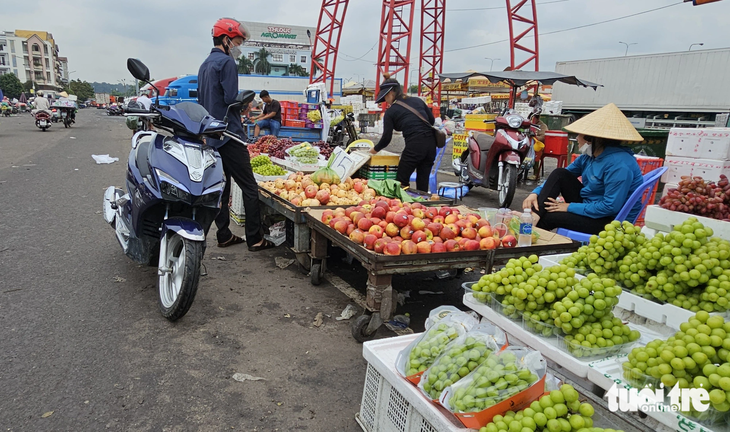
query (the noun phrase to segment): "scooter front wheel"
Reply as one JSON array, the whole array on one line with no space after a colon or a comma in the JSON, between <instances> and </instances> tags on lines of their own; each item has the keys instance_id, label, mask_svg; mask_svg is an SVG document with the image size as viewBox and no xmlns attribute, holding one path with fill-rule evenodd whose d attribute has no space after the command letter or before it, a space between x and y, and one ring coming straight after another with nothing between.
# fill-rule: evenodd
<instances>
[{"instance_id":1,"label":"scooter front wheel","mask_svg":"<svg viewBox=\"0 0 730 432\"><path fill-rule=\"evenodd\" d=\"M517 166L510 164L505 164L503 167L502 182L500 185L499 194L499 202L500 208L509 208L513 199L515 193L519 168Z\"/></svg>"},{"instance_id":2,"label":"scooter front wheel","mask_svg":"<svg viewBox=\"0 0 730 432\"><path fill-rule=\"evenodd\" d=\"M159 307L163 316L171 321L175 321L185 315L193 303L197 291L200 274L200 267L203 255L203 242L195 241L184 238L177 234L170 233L161 240L167 242L164 260L160 260L163 268L158 268Z\"/></svg>"}]
</instances>

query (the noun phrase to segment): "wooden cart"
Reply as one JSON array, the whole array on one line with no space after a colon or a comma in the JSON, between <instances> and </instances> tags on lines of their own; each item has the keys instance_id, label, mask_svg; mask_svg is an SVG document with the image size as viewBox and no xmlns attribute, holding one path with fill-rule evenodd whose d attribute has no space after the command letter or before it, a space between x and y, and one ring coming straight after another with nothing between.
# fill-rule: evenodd
<instances>
[{"instance_id":1,"label":"wooden cart","mask_svg":"<svg viewBox=\"0 0 730 432\"><path fill-rule=\"evenodd\" d=\"M373 338L377 329L394 315L396 304L396 293L393 289L391 281L394 274L405 274L419 272L471 268L482 268L490 272L494 264L505 263L510 259L532 254L542 255L572 252L578 249L580 244L562 236L540 230L545 239L533 246L517 248L408 255L389 256L376 253L352 242L348 237L343 235L321 222L323 210L313 209L305 213L311 237L311 260L310 276L312 284L317 285L321 282L326 266L327 251L329 242L345 251L361 263L368 273L368 278L364 306L366 312L351 323L352 336L360 342Z\"/></svg>"}]
</instances>

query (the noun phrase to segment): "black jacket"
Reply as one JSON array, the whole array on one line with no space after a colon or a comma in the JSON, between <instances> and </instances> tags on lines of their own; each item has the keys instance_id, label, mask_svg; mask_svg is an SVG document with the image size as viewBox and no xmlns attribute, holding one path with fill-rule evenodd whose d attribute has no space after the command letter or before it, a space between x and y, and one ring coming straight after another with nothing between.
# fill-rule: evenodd
<instances>
[{"instance_id":1,"label":"black jacket","mask_svg":"<svg viewBox=\"0 0 730 432\"><path fill-rule=\"evenodd\" d=\"M210 54L200 67L198 74L198 102L207 110L210 115L219 120L223 121L229 105L235 102L238 91L238 76L236 63L231 57L218 48L213 48ZM240 108L236 109L232 108L228 114L228 131L235 133L245 140L246 136L242 127ZM207 138L205 142L212 147L218 148L226 143L230 139L226 137L223 141Z\"/></svg>"},{"instance_id":2,"label":"black jacket","mask_svg":"<svg viewBox=\"0 0 730 432\"><path fill-rule=\"evenodd\" d=\"M410 142L433 142L435 147L435 141L433 129L408 109L397 104L392 104L386 111L383 120L383 135L374 149L379 152L391 142L393 130L402 131L406 145ZM432 112L426 104L420 98L414 97L408 97L399 101L408 105L418 111L433 126L435 119Z\"/></svg>"}]
</instances>

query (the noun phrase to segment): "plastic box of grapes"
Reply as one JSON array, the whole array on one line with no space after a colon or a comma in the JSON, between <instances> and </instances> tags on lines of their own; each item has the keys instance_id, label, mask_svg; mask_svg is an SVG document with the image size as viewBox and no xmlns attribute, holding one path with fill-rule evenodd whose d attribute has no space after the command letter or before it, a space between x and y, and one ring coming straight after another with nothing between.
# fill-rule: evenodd
<instances>
[{"instance_id":1,"label":"plastic box of grapes","mask_svg":"<svg viewBox=\"0 0 730 432\"><path fill-rule=\"evenodd\" d=\"M522 313L522 324L524 329L538 336L545 338L552 338L564 334L561 328L557 327L553 324L548 323L536 318L532 315L528 313Z\"/></svg>"},{"instance_id":2,"label":"plastic box of grapes","mask_svg":"<svg viewBox=\"0 0 730 432\"><path fill-rule=\"evenodd\" d=\"M581 345L581 343L573 340L567 340L563 335L558 335L558 347L564 351L568 352L574 357L583 359L594 358L604 358L628 351L635 343L635 341L611 346L601 347L594 347L592 348Z\"/></svg>"},{"instance_id":3,"label":"plastic box of grapes","mask_svg":"<svg viewBox=\"0 0 730 432\"><path fill-rule=\"evenodd\" d=\"M633 387L641 389L645 388L656 389L660 388L660 380L642 372L638 369L632 369L629 363L624 356L616 357L616 362L621 366L622 374L625 381Z\"/></svg>"},{"instance_id":4,"label":"plastic box of grapes","mask_svg":"<svg viewBox=\"0 0 730 432\"><path fill-rule=\"evenodd\" d=\"M472 286L478 282L466 282L461 285L466 294L472 294L475 300L483 304L491 305L493 297L491 293L480 291L476 291L472 289Z\"/></svg>"}]
</instances>

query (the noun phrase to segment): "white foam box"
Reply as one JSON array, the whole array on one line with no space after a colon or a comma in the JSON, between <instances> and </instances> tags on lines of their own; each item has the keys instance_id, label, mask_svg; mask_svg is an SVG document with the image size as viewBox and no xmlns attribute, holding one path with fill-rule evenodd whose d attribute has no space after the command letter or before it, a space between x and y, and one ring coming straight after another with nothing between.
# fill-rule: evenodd
<instances>
[{"instance_id":1,"label":"white foam box","mask_svg":"<svg viewBox=\"0 0 730 432\"><path fill-rule=\"evenodd\" d=\"M675 189L678 188L678 184L676 183L665 183L664 186L661 198L667 195L671 189Z\"/></svg>"},{"instance_id":2,"label":"white foam box","mask_svg":"<svg viewBox=\"0 0 730 432\"><path fill-rule=\"evenodd\" d=\"M730 128L708 128L703 130L699 145L699 157L706 159L721 160L725 161L730 160Z\"/></svg>"},{"instance_id":3,"label":"white foam box","mask_svg":"<svg viewBox=\"0 0 730 432\"><path fill-rule=\"evenodd\" d=\"M365 432L468 432L474 430L467 428L450 412L426 399L418 388L397 373L395 363L399 352L406 348L420 333L365 342L363 346L363 357L368 363L360 411L356 416L356 420Z\"/></svg>"},{"instance_id":4,"label":"white foam box","mask_svg":"<svg viewBox=\"0 0 730 432\"><path fill-rule=\"evenodd\" d=\"M693 158L673 156L667 156L665 160L664 166L668 168L668 169L662 177L661 181L664 183L679 183L682 176L693 176L694 164L697 159Z\"/></svg>"},{"instance_id":5,"label":"white foam box","mask_svg":"<svg viewBox=\"0 0 730 432\"><path fill-rule=\"evenodd\" d=\"M702 129L694 128L671 128L668 138L665 156L674 156L700 158L699 147L702 134Z\"/></svg>"},{"instance_id":6,"label":"white foam box","mask_svg":"<svg viewBox=\"0 0 730 432\"><path fill-rule=\"evenodd\" d=\"M692 176L698 176L707 181L718 181L721 174L730 175L730 162L724 160L708 159L695 159L692 168Z\"/></svg>"}]
</instances>

